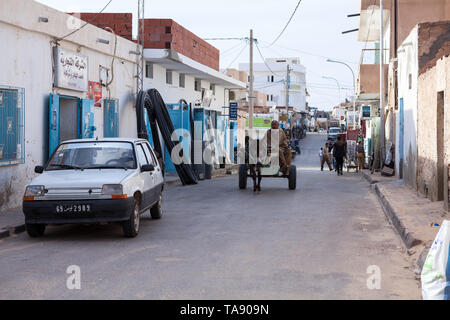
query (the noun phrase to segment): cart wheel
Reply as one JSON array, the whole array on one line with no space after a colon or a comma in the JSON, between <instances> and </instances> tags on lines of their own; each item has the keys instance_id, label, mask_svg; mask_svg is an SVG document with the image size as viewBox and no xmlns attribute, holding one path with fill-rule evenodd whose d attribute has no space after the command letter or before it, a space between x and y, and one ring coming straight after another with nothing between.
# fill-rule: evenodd
<instances>
[{"instance_id":1,"label":"cart wheel","mask_svg":"<svg viewBox=\"0 0 450 320\"><path fill-rule=\"evenodd\" d=\"M289 185L289 189L291 190L295 190L296 188L297 173L296 166L294 165L292 165L290 169L288 180Z\"/></svg>"},{"instance_id":2,"label":"cart wheel","mask_svg":"<svg viewBox=\"0 0 450 320\"><path fill-rule=\"evenodd\" d=\"M247 169L246 165L242 164L239 167L239 188L243 190L244 189L246 189L247 183Z\"/></svg>"}]
</instances>

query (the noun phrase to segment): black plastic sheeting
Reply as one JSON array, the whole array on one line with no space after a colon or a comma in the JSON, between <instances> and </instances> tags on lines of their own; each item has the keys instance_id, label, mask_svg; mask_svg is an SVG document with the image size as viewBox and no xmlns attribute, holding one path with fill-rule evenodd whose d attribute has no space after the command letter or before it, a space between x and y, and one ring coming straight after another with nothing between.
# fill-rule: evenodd
<instances>
[{"instance_id":1,"label":"black plastic sheeting","mask_svg":"<svg viewBox=\"0 0 450 320\"><path fill-rule=\"evenodd\" d=\"M158 126L166 146L170 154L172 154L172 150L180 143L178 140L172 142L172 134L174 131L174 127L169 115L167 108L159 92L155 89L151 89L147 91L140 91L137 97L136 103L137 125L138 137L149 140L145 123L144 108L147 109L149 117L153 140L154 149L157 154L158 160L162 167L164 163L163 156L163 152L159 138ZM174 164L178 175L183 185L197 184L198 180L190 164L186 164L186 161L180 164ZM184 158L183 150L181 147L180 156Z\"/></svg>"}]
</instances>

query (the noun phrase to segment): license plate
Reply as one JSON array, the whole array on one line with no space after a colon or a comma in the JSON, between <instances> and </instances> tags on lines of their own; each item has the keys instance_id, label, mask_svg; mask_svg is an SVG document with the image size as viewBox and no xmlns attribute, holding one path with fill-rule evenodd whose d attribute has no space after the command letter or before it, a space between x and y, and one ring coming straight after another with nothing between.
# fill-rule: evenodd
<instances>
[{"instance_id":1,"label":"license plate","mask_svg":"<svg viewBox=\"0 0 450 320\"><path fill-rule=\"evenodd\" d=\"M56 213L86 213L91 212L91 205L89 204L78 204L76 205L57 205L55 209L56 211Z\"/></svg>"}]
</instances>

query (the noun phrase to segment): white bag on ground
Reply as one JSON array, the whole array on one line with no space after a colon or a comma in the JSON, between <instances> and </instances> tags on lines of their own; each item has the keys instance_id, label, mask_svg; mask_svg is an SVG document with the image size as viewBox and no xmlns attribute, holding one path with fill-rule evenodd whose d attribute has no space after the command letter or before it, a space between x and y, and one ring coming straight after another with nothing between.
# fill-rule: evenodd
<instances>
[{"instance_id":1,"label":"white bag on ground","mask_svg":"<svg viewBox=\"0 0 450 320\"><path fill-rule=\"evenodd\" d=\"M422 296L424 300L450 300L450 261L449 257L450 235L450 221L444 220L440 229L436 236L435 240L432 244L424 264L421 275L422 291Z\"/></svg>"}]
</instances>

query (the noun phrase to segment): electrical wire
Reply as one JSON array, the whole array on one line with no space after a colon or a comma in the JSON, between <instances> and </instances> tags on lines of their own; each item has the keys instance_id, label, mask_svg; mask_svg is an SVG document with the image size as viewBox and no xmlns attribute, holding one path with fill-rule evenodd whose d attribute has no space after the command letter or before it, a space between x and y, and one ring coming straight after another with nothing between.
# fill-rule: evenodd
<instances>
[{"instance_id":1,"label":"electrical wire","mask_svg":"<svg viewBox=\"0 0 450 320\"><path fill-rule=\"evenodd\" d=\"M83 28L88 24L94 21L109 5L112 1L113 0L109 0L109 2L105 5L101 11L97 13L94 17L84 24L78 28L64 36L56 39L56 41L59 41L64 39L77 32Z\"/></svg>"},{"instance_id":2,"label":"electrical wire","mask_svg":"<svg viewBox=\"0 0 450 320\"><path fill-rule=\"evenodd\" d=\"M270 47L275 44L282 35L289 25L295 14L302 0L299 0L296 7L295 8L292 14L287 23L281 32L277 37L268 47Z\"/></svg>"},{"instance_id":3,"label":"electrical wire","mask_svg":"<svg viewBox=\"0 0 450 320\"><path fill-rule=\"evenodd\" d=\"M240 50L238 54L228 66L229 67L225 68L225 73L226 71L226 69L230 68L237 59L242 55L243 51L247 48L248 44L246 42L245 44L241 51Z\"/></svg>"},{"instance_id":4,"label":"electrical wire","mask_svg":"<svg viewBox=\"0 0 450 320\"><path fill-rule=\"evenodd\" d=\"M272 70L268 64L267 65L265 57L262 54L257 41L256 40L255 44L258 52L264 63L271 73L276 76L281 75L279 74L278 74L272 71Z\"/></svg>"},{"instance_id":5,"label":"electrical wire","mask_svg":"<svg viewBox=\"0 0 450 320\"><path fill-rule=\"evenodd\" d=\"M245 40L246 38L229 37L227 38L203 38L203 40L208 41L226 40Z\"/></svg>"},{"instance_id":6,"label":"electrical wire","mask_svg":"<svg viewBox=\"0 0 450 320\"><path fill-rule=\"evenodd\" d=\"M313 56L324 59L335 59L348 63L352 64L357 65L358 63L347 61L344 60L331 57L325 56L318 54L305 51L288 47L284 46L278 44L277 47L279 47L279 48L293 51L301 53L307 55ZM267 41L261 40L261 42L268 43ZM262 47L265 48L269 48L267 45L266 47ZM273 51L273 48L272 49Z\"/></svg>"},{"instance_id":7,"label":"electrical wire","mask_svg":"<svg viewBox=\"0 0 450 320\"><path fill-rule=\"evenodd\" d=\"M238 43L238 44L220 53L220 56L222 56L230 52L241 45L241 42Z\"/></svg>"}]
</instances>

